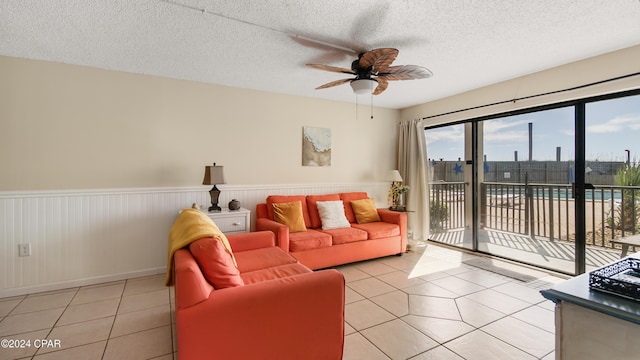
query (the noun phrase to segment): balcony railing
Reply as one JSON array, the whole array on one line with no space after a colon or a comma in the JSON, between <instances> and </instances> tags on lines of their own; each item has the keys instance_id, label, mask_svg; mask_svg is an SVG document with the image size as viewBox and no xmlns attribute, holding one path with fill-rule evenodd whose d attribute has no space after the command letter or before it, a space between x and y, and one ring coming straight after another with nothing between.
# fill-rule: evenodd
<instances>
[{"instance_id":1,"label":"balcony railing","mask_svg":"<svg viewBox=\"0 0 640 360\"><path fill-rule=\"evenodd\" d=\"M575 241L575 202L571 185L557 184L535 184L486 182L480 185L479 209L480 228L496 230L552 240ZM640 232L640 187L604 186L595 186L595 189L587 189L585 196L586 244L606 248L613 248L609 240L631 235ZM430 201L431 229L436 232L460 228L465 226L465 185L461 182L435 182L431 184Z\"/></svg>"}]
</instances>

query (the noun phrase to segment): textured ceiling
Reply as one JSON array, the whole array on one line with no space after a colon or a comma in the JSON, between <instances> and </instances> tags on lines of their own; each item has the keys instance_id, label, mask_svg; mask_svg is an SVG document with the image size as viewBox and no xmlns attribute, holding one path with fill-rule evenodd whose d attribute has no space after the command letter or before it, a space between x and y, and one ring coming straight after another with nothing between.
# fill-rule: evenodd
<instances>
[{"instance_id":1,"label":"textured ceiling","mask_svg":"<svg viewBox=\"0 0 640 360\"><path fill-rule=\"evenodd\" d=\"M373 98L375 107L403 108L585 58L640 44L640 0L422 0L353 1L337 0L228 0L224 1L208 0L0 0L0 55L52 61L281 93L352 102L357 99L348 85L314 91L316 86L347 76L306 68L303 64L311 62L347 67L355 57L339 47L358 51L381 47L395 47L401 51L394 65L412 64L428 67L435 75L429 79L391 82L385 92ZM311 39L333 45L325 46L307 40ZM360 102L369 101L369 95L361 96Z\"/></svg>"}]
</instances>

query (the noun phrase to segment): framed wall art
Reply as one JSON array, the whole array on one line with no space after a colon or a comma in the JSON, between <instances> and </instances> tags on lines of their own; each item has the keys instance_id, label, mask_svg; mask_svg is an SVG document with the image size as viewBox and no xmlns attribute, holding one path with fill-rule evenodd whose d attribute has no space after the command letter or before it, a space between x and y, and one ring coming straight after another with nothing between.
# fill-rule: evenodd
<instances>
[{"instance_id":1,"label":"framed wall art","mask_svg":"<svg viewBox=\"0 0 640 360\"><path fill-rule=\"evenodd\" d=\"M326 128L308 127L303 127L302 148L302 166L331 166L331 129Z\"/></svg>"}]
</instances>

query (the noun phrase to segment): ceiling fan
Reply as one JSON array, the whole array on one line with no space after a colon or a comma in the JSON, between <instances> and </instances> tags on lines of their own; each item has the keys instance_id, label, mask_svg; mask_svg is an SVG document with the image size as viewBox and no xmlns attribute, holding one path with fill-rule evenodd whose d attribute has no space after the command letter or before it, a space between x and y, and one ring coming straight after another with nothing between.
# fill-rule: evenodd
<instances>
[{"instance_id":1,"label":"ceiling fan","mask_svg":"<svg viewBox=\"0 0 640 360\"><path fill-rule=\"evenodd\" d=\"M390 66L398 55L399 51L393 48L378 48L358 54L358 59L353 61L350 69L327 65L317 64L305 64L309 67L321 70L355 75L355 78L350 78L333 81L322 85L315 89L323 89L347 83L349 83L356 94L365 94L370 92L374 95L378 95L387 89L388 85L388 81L421 79L430 77L434 74L427 68L415 65L404 65Z\"/></svg>"}]
</instances>

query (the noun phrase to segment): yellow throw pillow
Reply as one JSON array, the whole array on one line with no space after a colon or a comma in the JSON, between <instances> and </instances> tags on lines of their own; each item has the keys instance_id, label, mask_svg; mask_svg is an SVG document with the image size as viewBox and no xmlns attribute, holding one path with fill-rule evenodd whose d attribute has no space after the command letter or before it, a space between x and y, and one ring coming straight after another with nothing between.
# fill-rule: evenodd
<instances>
[{"instance_id":1,"label":"yellow throw pillow","mask_svg":"<svg viewBox=\"0 0 640 360\"><path fill-rule=\"evenodd\" d=\"M377 210L374 200L370 198L365 199L351 201L351 205L356 217L357 223L361 224L373 222L377 222L381 221L379 216Z\"/></svg>"},{"instance_id":2,"label":"yellow throw pillow","mask_svg":"<svg viewBox=\"0 0 640 360\"><path fill-rule=\"evenodd\" d=\"M306 230L302 209L302 205L301 201L294 201L296 202L278 203L272 203L273 208L274 218L275 221L288 226L290 232L301 232Z\"/></svg>"}]
</instances>

